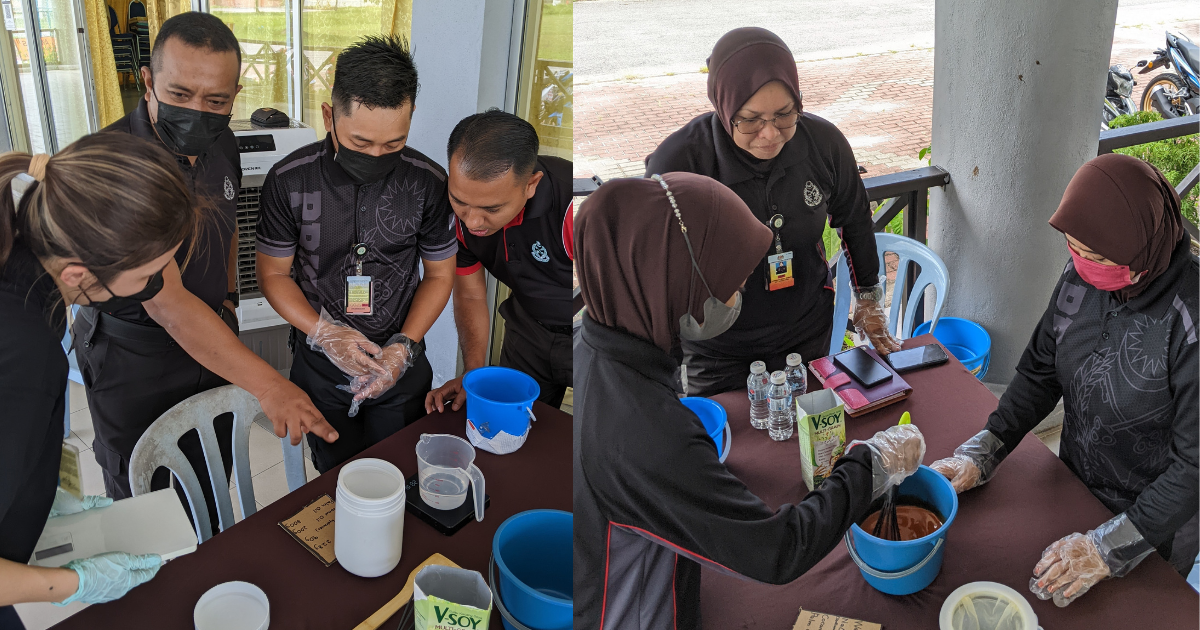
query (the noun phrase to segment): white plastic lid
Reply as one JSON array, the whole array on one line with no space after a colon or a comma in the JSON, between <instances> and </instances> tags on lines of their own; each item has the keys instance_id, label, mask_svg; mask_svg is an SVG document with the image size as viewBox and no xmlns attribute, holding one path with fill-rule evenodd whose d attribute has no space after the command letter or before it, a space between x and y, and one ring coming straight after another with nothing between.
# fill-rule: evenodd
<instances>
[{"instance_id":1,"label":"white plastic lid","mask_svg":"<svg viewBox=\"0 0 1200 630\"><path fill-rule=\"evenodd\" d=\"M991 582L973 582L958 588L947 598L940 611L939 626L941 630L1039 630L1037 618L1028 602L1015 590L1002 584Z\"/></svg>"},{"instance_id":2,"label":"white plastic lid","mask_svg":"<svg viewBox=\"0 0 1200 630\"><path fill-rule=\"evenodd\" d=\"M766 367L764 361L756 361L751 364L751 374L760 374L766 372Z\"/></svg>"},{"instance_id":3,"label":"white plastic lid","mask_svg":"<svg viewBox=\"0 0 1200 630\"><path fill-rule=\"evenodd\" d=\"M802 364L802 356L798 353L792 353L786 356L786 364L791 367L798 366Z\"/></svg>"},{"instance_id":4,"label":"white plastic lid","mask_svg":"<svg viewBox=\"0 0 1200 630\"><path fill-rule=\"evenodd\" d=\"M232 581L215 586L204 594L197 602L193 618L196 630L267 630L269 623L269 602L264 592L255 585L240 581Z\"/></svg>"},{"instance_id":5,"label":"white plastic lid","mask_svg":"<svg viewBox=\"0 0 1200 630\"><path fill-rule=\"evenodd\" d=\"M774 384L781 385L786 383L786 374L782 371L776 371L771 374L771 382Z\"/></svg>"}]
</instances>

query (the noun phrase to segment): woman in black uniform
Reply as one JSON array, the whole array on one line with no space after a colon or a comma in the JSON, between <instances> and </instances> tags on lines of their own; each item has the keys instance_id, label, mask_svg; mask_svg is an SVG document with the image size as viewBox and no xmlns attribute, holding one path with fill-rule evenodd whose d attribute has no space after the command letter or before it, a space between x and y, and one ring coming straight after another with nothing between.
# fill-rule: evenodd
<instances>
[{"instance_id":1,"label":"woman in black uniform","mask_svg":"<svg viewBox=\"0 0 1200 630\"><path fill-rule=\"evenodd\" d=\"M1085 534L1074 533L1048 546L1034 571L1033 592L1064 607L1103 578L1124 576L1154 550L1186 577L1197 556L1200 481L1197 318L1200 277L1174 189L1154 167L1129 156L1110 154L1090 160L1073 177L1050 224L1064 235L1071 258L999 404L980 433L957 449L954 456L932 464L961 492L987 482L1008 453L1063 399L1065 412L1059 456L1115 516Z\"/></svg>"},{"instance_id":2,"label":"woman in black uniform","mask_svg":"<svg viewBox=\"0 0 1200 630\"><path fill-rule=\"evenodd\" d=\"M784 369L786 356L797 351L806 362L827 355L831 339L834 293L822 240L826 220L841 233L855 291L854 325L882 355L899 349L899 342L889 335L881 302L878 257L868 199L851 149L845 137L831 122L804 112L794 57L781 39L763 28L738 28L721 37L709 58L708 95L716 111L701 115L665 139L646 160L646 176L681 171L707 175L730 187L750 208L756 219L772 230L771 244L746 282L743 312L734 327L716 339L684 343L688 394L706 396L745 387L750 362L765 359L768 372Z\"/></svg>"},{"instance_id":3,"label":"woman in black uniform","mask_svg":"<svg viewBox=\"0 0 1200 630\"><path fill-rule=\"evenodd\" d=\"M0 402L0 575L0 630L23 627L11 604L24 602L97 603L119 598L130 589L152 578L162 563L159 556L113 552L70 562L62 568L35 568L26 565L53 506L55 513L76 511L106 500L90 497L67 508L67 494L57 491L68 366L61 344L65 328L65 308L73 304L114 306L149 300L164 286L164 270L184 239L196 231L199 214L170 153L127 134L98 134L84 137L52 157L9 152L0 156ZM142 183L136 186L122 185L130 173L137 173ZM20 197L14 206L14 188Z\"/></svg>"},{"instance_id":4,"label":"woman in black uniform","mask_svg":"<svg viewBox=\"0 0 1200 630\"><path fill-rule=\"evenodd\" d=\"M694 340L721 333L738 319L741 286L768 248L772 236L732 191L708 177L674 172L658 180L620 179L605 183L582 207L577 220L576 243L580 288L587 310L575 350L575 412L573 476L575 627L606 630L700 628L700 566L772 584L788 583L803 574L836 546L850 525L863 517L873 499L917 470L926 449L916 426L894 426L865 442L853 442L818 489L776 510L766 505L724 466L698 418L679 401L672 383L681 359L680 338Z\"/></svg>"}]
</instances>

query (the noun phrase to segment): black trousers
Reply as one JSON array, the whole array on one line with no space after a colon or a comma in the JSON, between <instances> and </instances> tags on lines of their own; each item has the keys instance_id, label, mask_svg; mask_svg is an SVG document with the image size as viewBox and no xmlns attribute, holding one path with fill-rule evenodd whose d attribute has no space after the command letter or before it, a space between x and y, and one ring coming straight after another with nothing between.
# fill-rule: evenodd
<instances>
[{"instance_id":1,"label":"black trousers","mask_svg":"<svg viewBox=\"0 0 1200 630\"><path fill-rule=\"evenodd\" d=\"M4 606L0 608L0 630L24 630L26 629L13 606Z\"/></svg>"},{"instance_id":2,"label":"black trousers","mask_svg":"<svg viewBox=\"0 0 1200 630\"><path fill-rule=\"evenodd\" d=\"M792 347L756 350L751 348L739 356L713 356L696 349L688 344L684 344L684 362L687 366L688 376L688 396L710 396L729 391L744 389L750 372L750 363L761 360L766 363L768 373L786 368L786 356L791 353L799 353L805 363L828 355L832 322L828 319L813 327L804 340Z\"/></svg>"},{"instance_id":3,"label":"black trousers","mask_svg":"<svg viewBox=\"0 0 1200 630\"><path fill-rule=\"evenodd\" d=\"M293 329L293 362L290 374L290 380L308 394L316 407L340 435L334 443L328 443L311 433L307 437L315 468L322 473L326 472L426 415L424 404L425 396L431 389L433 373L422 342L414 363L394 386L377 399L368 399L362 402L355 418L348 417L353 395L336 387L348 384L350 379L322 354L309 348L302 334Z\"/></svg>"},{"instance_id":4,"label":"black trousers","mask_svg":"<svg viewBox=\"0 0 1200 630\"><path fill-rule=\"evenodd\" d=\"M131 323L84 308L73 326L74 345L84 382L95 435L93 447L97 461L103 470L106 492L114 501L132 496L129 479L129 463L135 445L151 424L171 407L196 394L227 384L225 380L207 370L188 355L163 329ZM199 435L192 430L177 442L200 480L214 535L219 532L218 514ZM222 414L214 422L226 478L232 470L232 414ZM154 473L150 487L155 490L169 487L171 475L165 467ZM176 483L176 490L190 519L190 508L181 485Z\"/></svg>"},{"instance_id":5,"label":"black trousers","mask_svg":"<svg viewBox=\"0 0 1200 630\"><path fill-rule=\"evenodd\" d=\"M510 297L500 305L499 311L505 322L505 335L499 365L519 370L531 376L540 386L539 401L556 408L562 404L566 389L572 385L572 367L573 361L572 336L569 331L554 332L543 326L514 299Z\"/></svg>"}]
</instances>

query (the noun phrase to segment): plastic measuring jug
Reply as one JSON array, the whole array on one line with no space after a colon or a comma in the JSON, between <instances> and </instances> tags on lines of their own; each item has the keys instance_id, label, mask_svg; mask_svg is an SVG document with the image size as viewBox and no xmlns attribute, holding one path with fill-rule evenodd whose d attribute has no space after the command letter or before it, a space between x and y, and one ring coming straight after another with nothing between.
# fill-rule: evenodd
<instances>
[{"instance_id":1,"label":"plastic measuring jug","mask_svg":"<svg viewBox=\"0 0 1200 630\"><path fill-rule=\"evenodd\" d=\"M420 497L428 505L436 509L451 510L460 507L465 500L468 485L472 488L474 497L476 520L481 522L484 516L485 480L479 468L473 464L475 450L468 441L456 436L447 434L422 434L416 446Z\"/></svg>"}]
</instances>

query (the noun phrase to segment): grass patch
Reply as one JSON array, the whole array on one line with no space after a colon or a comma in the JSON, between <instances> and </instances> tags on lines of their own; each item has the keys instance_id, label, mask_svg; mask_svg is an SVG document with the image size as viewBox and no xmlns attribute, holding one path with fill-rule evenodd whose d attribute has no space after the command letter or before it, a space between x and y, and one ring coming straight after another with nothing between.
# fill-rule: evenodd
<instances>
[{"instance_id":1,"label":"grass patch","mask_svg":"<svg viewBox=\"0 0 1200 630\"><path fill-rule=\"evenodd\" d=\"M1186 136L1138 145L1115 150L1116 153L1132 156L1147 162L1156 167L1173 186L1177 186L1182 180L1200 161L1200 135L1194 134ZM1121 115L1108 124L1113 129L1162 120L1161 115L1156 112L1137 112L1130 115ZM1200 186L1196 186L1182 201L1182 214L1193 224L1197 223L1197 202L1200 195Z\"/></svg>"}]
</instances>

